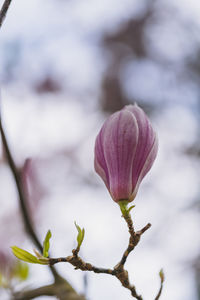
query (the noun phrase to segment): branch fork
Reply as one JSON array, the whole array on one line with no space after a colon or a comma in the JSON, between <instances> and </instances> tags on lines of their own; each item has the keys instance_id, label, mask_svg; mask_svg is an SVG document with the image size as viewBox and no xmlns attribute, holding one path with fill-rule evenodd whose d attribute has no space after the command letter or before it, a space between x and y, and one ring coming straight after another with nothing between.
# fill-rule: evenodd
<instances>
[{"instance_id":1,"label":"branch fork","mask_svg":"<svg viewBox=\"0 0 200 300\"><path fill-rule=\"evenodd\" d=\"M102 273L112 275L114 276L121 282L122 286L130 290L132 296L139 300L143 300L142 296L137 293L135 286L130 284L129 278L128 271L124 269L124 266L128 256L134 249L139 242L142 234L148 230L152 225L149 223L139 231L135 232L130 214L126 214L128 215L123 216L127 224L130 236L128 246L123 255L121 259L115 266L113 269L108 269L96 267L89 263L83 261L79 256L79 252L80 248L78 245L76 249L72 249L72 254L71 256L56 258L49 258L49 263L51 266L57 263L62 262L67 262L73 265L75 269L79 269L83 271L92 271L95 273Z\"/></svg>"}]
</instances>

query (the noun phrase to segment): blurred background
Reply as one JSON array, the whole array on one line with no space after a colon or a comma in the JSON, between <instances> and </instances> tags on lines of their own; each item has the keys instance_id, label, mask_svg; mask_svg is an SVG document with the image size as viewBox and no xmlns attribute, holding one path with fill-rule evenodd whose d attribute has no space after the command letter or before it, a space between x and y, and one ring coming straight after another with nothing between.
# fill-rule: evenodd
<instances>
[{"instance_id":1,"label":"blurred background","mask_svg":"<svg viewBox=\"0 0 200 300\"><path fill-rule=\"evenodd\" d=\"M95 138L104 120L112 113L127 104L137 102L149 116L159 136L159 154L153 167L141 184L132 214L135 228L139 229L149 222L153 225L144 235L140 243L128 259L127 266L131 281L146 300L155 298L159 287L159 270L163 267L166 278L161 300L200 300L200 174L199 170L200 158L200 2L196 0L167 0L102 1L92 0L23 0L13 1L0 33L0 70L2 118L12 152L28 183L30 212L39 237L43 239L48 229L52 230L51 252L54 257L69 255L76 243L76 231L74 220L87 231L81 250L81 257L99 267L112 267L118 262L127 245L129 236L118 206L111 199L101 179L95 174L93 166ZM9 246L16 245L32 252L34 246L24 232L15 185L2 150L0 156L0 272L7 277L14 262ZM132 299L129 291L121 287L119 282L110 276L74 271L70 264L58 264L57 269L81 293L85 293L89 300L116 299ZM25 283L15 283L16 288L27 286L35 287L51 282L52 277L45 266L31 265L29 277ZM1 299L9 299L8 290L1 288L0 293ZM53 298L40 297L45 300Z\"/></svg>"}]
</instances>

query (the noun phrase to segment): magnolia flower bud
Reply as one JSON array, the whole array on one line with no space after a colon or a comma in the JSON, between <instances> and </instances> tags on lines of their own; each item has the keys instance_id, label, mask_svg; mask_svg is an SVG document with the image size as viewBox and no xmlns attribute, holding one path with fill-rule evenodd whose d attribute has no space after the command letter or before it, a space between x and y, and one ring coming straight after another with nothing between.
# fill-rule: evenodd
<instances>
[{"instance_id":1,"label":"magnolia flower bud","mask_svg":"<svg viewBox=\"0 0 200 300\"><path fill-rule=\"evenodd\" d=\"M111 115L105 122L96 138L95 147L95 157L94 162L95 170L103 180L114 201L118 202L121 200L132 201L136 196L140 183L151 167L156 157L158 148L158 143L157 136L143 110L136 105L127 105L121 110Z\"/></svg>"}]
</instances>

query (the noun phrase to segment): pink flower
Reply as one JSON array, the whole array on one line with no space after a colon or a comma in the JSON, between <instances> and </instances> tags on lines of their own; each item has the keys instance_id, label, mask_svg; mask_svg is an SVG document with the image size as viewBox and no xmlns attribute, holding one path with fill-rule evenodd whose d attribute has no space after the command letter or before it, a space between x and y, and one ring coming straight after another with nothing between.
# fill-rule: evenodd
<instances>
[{"instance_id":1,"label":"pink flower","mask_svg":"<svg viewBox=\"0 0 200 300\"><path fill-rule=\"evenodd\" d=\"M95 157L94 162L95 170L103 180L114 201L126 200L131 201L135 198L141 181L150 169L156 157L158 148L158 143L157 136L150 123L144 111L135 104L126 106L121 110L111 115L105 122L96 138L95 147Z\"/></svg>"}]
</instances>

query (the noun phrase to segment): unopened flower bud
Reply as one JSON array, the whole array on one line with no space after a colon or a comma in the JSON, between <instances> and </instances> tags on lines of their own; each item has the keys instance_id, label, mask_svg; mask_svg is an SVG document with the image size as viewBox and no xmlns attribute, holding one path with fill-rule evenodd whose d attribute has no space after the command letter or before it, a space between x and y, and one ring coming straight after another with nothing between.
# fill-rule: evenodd
<instances>
[{"instance_id":1,"label":"unopened flower bud","mask_svg":"<svg viewBox=\"0 0 200 300\"><path fill-rule=\"evenodd\" d=\"M150 123L144 111L135 104L126 106L121 110L113 114L106 120L97 136L95 144L95 155L94 164L96 172L100 175L104 182L114 201L118 202L121 200L132 201L136 196L140 183L151 167L156 157L158 148L158 143L157 136Z\"/></svg>"}]
</instances>

